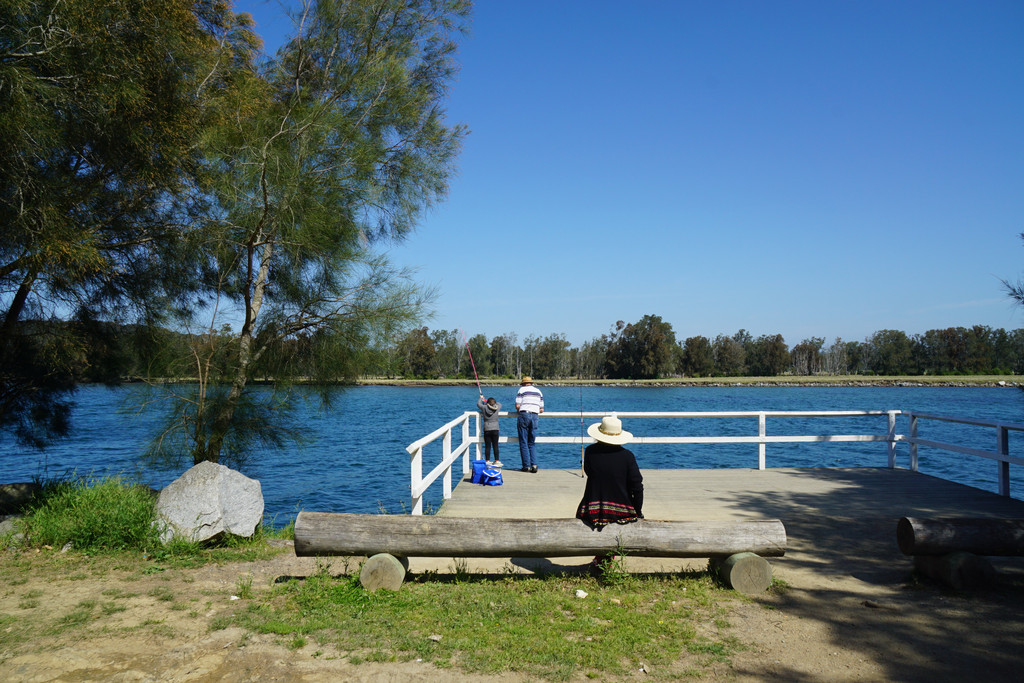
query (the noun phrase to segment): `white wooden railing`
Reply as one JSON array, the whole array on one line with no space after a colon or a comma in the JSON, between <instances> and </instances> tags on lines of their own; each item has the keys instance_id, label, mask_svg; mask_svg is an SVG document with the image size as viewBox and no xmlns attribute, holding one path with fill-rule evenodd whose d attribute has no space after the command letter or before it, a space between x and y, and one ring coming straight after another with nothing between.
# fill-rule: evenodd
<instances>
[{"instance_id":1,"label":"white wooden railing","mask_svg":"<svg viewBox=\"0 0 1024 683\"><path fill-rule=\"evenodd\" d=\"M926 446L963 454L994 460L997 466L998 494L1005 496L1010 496L1009 464L1024 465L1024 458L1011 456L1009 452L1009 435L1011 431L1024 432L1024 424L1010 423L917 413L908 411L909 433L901 439L910 444L910 469L918 471L918 446ZM991 451L938 441L918 438L921 420L928 420L976 426L995 429L994 441L995 449Z\"/></svg>"},{"instance_id":2,"label":"white wooden railing","mask_svg":"<svg viewBox=\"0 0 1024 683\"><path fill-rule=\"evenodd\" d=\"M1024 432L1024 424L1007 423L893 410L879 411L748 411L716 412L546 412L540 416L545 420L562 418L582 421L614 414L621 418L638 419L677 419L710 418L733 419L756 421L757 434L721 436L638 436L635 421L629 425L634 434L633 444L758 444L758 469L766 469L766 444L779 443L854 442L885 442L888 453L888 468L896 468L896 443L905 442L910 445L908 469L918 471L918 449L923 446L994 460L997 466L999 495L1010 496L1009 464L1024 465L1024 458L1010 455L1009 432ZM482 421L479 412L467 412L407 447L411 457L411 484L412 514L422 514L424 494L438 478L442 478L444 500L452 496L452 470L461 458L461 476L470 472L470 451L475 446L475 459L482 458ZM875 417L886 416L885 434L767 435L768 418L830 417ZM994 429L994 450L987 450L918 437L921 421L947 422ZM423 449L438 439L442 440L441 461L427 474L423 476ZM592 443L592 438L583 435L555 436L542 435L537 437L537 443ZM897 417L905 413L909 419L909 433L905 435L896 433ZM501 436L499 443L519 443L516 436ZM453 449L452 435L458 432L462 439ZM500 412L499 417L515 417L515 412ZM470 423L476 427L471 434Z\"/></svg>"},{"instance_id":3,"label":"white wooden railing","mask_svg":"<svg viewBox=\"0 0 1024 683\"><path fill-rule=\"evenodd\" d=\"M423 494L438 477L443 477L443 496L445 500L450 499L452 492L452 466L461 456L462 460L462 476L469 472L469 450L473 442L481 440L482 436L478 426L477 435L471 442L469 426L471 421L479 417L479 413L467 412L410 445L406 449L410 455L411 482L410 487L412 506L411 514L420 516L423 512ZM442 438L442 455L440 463L425 476L423 474L423 448L438 439ZM461 442L453 451L452 447L452 434L457 428L461 433Z\"/></svg>"},{"instance_id":4,"label":"white wooden railing","mask_svg":"<svg viewBox=\"0 0 1024 683\"><path fill-rule=\"evenodd\" d=\"M718 418L751 420L751 428L756 422L757 432L742 436L634 436L633 443L724 444L758 444L758 469L766 468L766 446L770 443L859 442L883 442L887 443L889 467L895 467L895 444L904 437L896 434L896 419L901 410L885 411L748 411L714 412L545 412L540 416L545 421L558 418L578 420L597 419L613 414L621 418L666 419ZM442 478L443 499L450 499L452 492L452 470L461 458L461 476L470 472L470 448L476 445L475 458L481 459L482 423L479 412L467 412L407 447L410 457L412 514L423 514L423 495L438 478ZM887 417L887 428L885 434L785 435L767 436L768 418L795 417L879 417ZM423 474L423 448L441 438L442 451L440 461L428 474ZM537 443L566 443L577 444L592 443L590 436L552 436L542 435L537 437ZM516 436L501 436L498 443L519 443ZM458 445L453 447L452 438L455 433L462 434ZM515 412L500 412L499 417L515 417ZM630 423L631 431L637 435L636 423ZM475 426L474 434L470 434L470 422Z\"/></svg>"}]
</instances>

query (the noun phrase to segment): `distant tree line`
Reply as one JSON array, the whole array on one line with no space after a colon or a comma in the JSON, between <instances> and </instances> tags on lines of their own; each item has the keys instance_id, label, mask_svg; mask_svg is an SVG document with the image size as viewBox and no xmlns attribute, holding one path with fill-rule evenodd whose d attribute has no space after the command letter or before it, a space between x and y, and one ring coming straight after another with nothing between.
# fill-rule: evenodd
<instances>
[{"instance_id":1,"label":"distant tree line","mask_svg":"<svg viewBox=\"0 0 1024 683\"><path fill-rule=\"evenodd\" d=\"M766 334L755 337L743 328L733 335L695 336L678 341L671 325L656 315L646 315L634 323L616 322L608 333L574 347L560 334L520 339L513 331L488 340L482 333L468 339L468 346L480 377L517 377L527 374L539 379L648 379L678 377L717 377L799 375L907 375L1024 374L1024 329L1009 331L981 325L948 328L910 335L900 330L881 330L860 341L835 340L828 345L824 337L810 337L790 347L781 334ZM411 330L403 337L367 357L361 374L410 378L472 378L468 349L457 331L433 330L423 327Z\"/></svg>"},{"instance_id":2,"label":"distant tree line","mask_svg":"<svg viewBox=\"0 0 1024 683\"><path fill-rule=\"evenodd\" d=\"M312 378L321 381L348 382L366 376L414 379L472 379L474 367L481 378L516 378L527 374L539 379L650 379L680 377L734 377L747 376L1024 374L1024 329L1009 331L982 326L948 328L910 335L898 330L881 330L860 341L826 340L814 336L790 347L780 334L754 336L742 329L732 335L694 336L677 342L671 325L655 315L646 315L632 325L618 320L607 333L574 347L560 334L520 338L513 331L489 339L481 333L464 340L459 330L434 330L417 326L386 342L326 339L324 332L297 334L284 341L284 353L259 360L253 368L253 379ZM177 360L189 349L205 344L214 351L209 362L213 366L230 362L230 356L217 354L228 345L205 336L232 338L229 327L199 336L146 326L79 320L34 323L40 334L61 338L67 326L74 327L76 336L87 341L78 352L79 382L120 382L127 378L158 379L190 379ZM325 345L337 355L328 371L317 366Z\"/></svg>"}]
</instances>

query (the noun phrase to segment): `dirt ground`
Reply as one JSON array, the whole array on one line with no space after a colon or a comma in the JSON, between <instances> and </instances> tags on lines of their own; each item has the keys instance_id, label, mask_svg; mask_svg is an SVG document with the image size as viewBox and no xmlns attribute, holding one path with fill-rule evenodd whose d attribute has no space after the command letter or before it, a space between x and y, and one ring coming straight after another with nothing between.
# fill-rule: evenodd
<instances>
[{"instance_id":1,"label":"dirt ground","mask_svg":"<svg viewBox=\"0 0 1024 683\"><path fill-rule=\"evenodd\" d=\"M1019 681L1024 658L1019 645L1024 626L1024 566L1019 560L993 560L1000 575L997 585L960 594L913 578L910 561L897 552L894 520L847 521L841 527L796 519L790 526L791 548L785 557L772 560L775 575L786 589L730 604L731 634L749 647L706 672L705 680L764 681L960 681L980 676L989 681ZM352 664L348 659L315 642L293 651L279 637L256 635L234 628L210 631L209 624L242 604L231 598L250 574L254 592L265 589L282 576L306 576L316 571L316 560L285 552L269 560L153 573L130 581L116 571L102 577L73 572L56 581L41 575L13 580L9 556L0 555L0 681L451 681L522 681L524 677L467 675L421 662ZM103 617L110 628L79 639L73 629L25 642L16 637L26 619L73 613L76 605L92 599L100 610L118 595L126 609ZM636 671L630 678L674 678L673 672L686 670L684 661L666 671ZM652 570L654 561L626 558L635 571ZM469 570L494 571L502 565L484 563ZM334 570L342 571L342 560L334 560ZM414 573L425 560L413 560ZM443 572L444 562L433 561Z\"/></svg>"}]
</instances>

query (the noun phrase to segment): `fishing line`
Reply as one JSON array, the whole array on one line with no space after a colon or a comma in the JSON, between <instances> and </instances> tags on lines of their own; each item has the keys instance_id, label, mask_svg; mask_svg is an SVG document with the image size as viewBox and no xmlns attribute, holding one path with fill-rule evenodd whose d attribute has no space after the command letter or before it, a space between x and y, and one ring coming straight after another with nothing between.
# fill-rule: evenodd
<instances>
[{"instance_id":1,"label":"fishing line","mask_svg":"<svg viewBox=\"0 0 1024 683\"><path fill-rule=\"evenodd\" d=\"M583 410L583 400L582 383L579 388L580 390L580 424L581 452L581 477L585 477L584 466L584 458L585 446L584 441Z\"/></svg>"},{"instance_id":2,"label":"fishing line","mask_svg":"<svg viewBox=\"0 0 1024 683\"><path fill-rule=\"evenodd\" d=\"M479 379L468 341L465 334L464 330L460 328L469 357L476 381L478 387L478 391L482 396L482 391Z\"/></svg>"}]
</instances>

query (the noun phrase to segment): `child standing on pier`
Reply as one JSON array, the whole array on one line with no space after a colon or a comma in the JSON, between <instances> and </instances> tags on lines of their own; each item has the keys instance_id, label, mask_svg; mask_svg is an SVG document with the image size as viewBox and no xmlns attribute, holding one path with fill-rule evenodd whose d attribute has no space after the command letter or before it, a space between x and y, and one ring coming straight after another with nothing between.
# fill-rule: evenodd
<instances>
[{"instance_id":1,"label":"child standing on pier","mask_svg":"<svg viewBox=\"0 0 1024 683\"><path fill-rule=\"evenodd\" d=\"M501 404L492 397L485 399L481 393L477 406L478 411L483 415L483 433L485 448L485 461L490 459L490 453L493 444L494 459L491 464L494 468L503 466L499 459L499 421L498 414L501 409Z\"/></svg>"}]
</instances>

